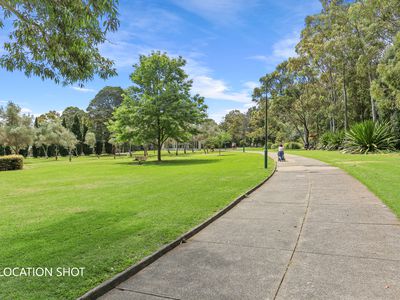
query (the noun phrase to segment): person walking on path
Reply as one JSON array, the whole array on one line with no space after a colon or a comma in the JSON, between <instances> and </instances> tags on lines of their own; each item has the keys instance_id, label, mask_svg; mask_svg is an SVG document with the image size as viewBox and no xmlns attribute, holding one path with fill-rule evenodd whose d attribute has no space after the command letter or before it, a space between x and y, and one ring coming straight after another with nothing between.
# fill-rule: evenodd
<instances>
[{"instance_id":1,"label":"person walking on path","mask_svg":"<svg viewBox=\"0 0 400 300\"><path fill-rule=\"evenodd\" d=\"M285 161L284 154L284 148L282 144L280 144L278 148L278 161L283 162L281 161Z\"/></svg>"}]
</instances>

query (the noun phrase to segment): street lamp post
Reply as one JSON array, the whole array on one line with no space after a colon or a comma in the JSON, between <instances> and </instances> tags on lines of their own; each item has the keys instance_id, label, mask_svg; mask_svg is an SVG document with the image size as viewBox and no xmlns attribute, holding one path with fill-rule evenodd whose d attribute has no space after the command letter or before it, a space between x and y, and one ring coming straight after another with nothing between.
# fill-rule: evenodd
<instances>
[{"instance_id":1,"label":"street lamp post","mask_svg":"<svg viewBox=\"0 0 400 300\"><path fill-rule=\"evenodd\" d=\"M268 92L266 87L265 92L265 136L264 155L264 168L267 169L268 167L268 128L268 98L267 94Z\"/></svg>"}]
</instances>

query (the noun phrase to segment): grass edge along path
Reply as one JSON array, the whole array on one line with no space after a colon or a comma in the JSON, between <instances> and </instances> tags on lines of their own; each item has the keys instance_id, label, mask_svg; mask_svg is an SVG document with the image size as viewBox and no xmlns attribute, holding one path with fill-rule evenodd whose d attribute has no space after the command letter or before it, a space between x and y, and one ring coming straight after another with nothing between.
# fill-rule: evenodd
<instances>
[{"instance_id":1,"label":"grass edge along path","mask_svg":"<svg viewBox=\"0 0 400 300\"><path fill-rule=\"evenodd\" d=\"M384 154L346 154L339 151L311 150L312 151L300 150L288 150L287 153L302 156L319 160L343 170L363 184L394 212L399 219L400 217L400 153L397 152Z\"/></svg>"},{"instance_id":2,"label":"grass edge along path","mask_svg":"<svg viewBox=\"0 0 400 300\"><path fill-rule=\"evenodd\" d=\"M77 158L70 164L65 158L57 162L50 159L28 160L24 170L0 174L0 206L0 243L8 246L0 248L0 269L8 266L45 267L85 267L85 276L80 278L64 277L36 277L0 278L0 299L74 299L167 244L203 221L268 176L272 170L273 162L267 173L263 168L262 156L258 154L244 154L227 152L220 156L215 153L165 157L165 161L161 163L150 161L141 166L132 163L132 159L121 157L114 159L109 157L95 158Z\"/></svg>"}]
</instances>

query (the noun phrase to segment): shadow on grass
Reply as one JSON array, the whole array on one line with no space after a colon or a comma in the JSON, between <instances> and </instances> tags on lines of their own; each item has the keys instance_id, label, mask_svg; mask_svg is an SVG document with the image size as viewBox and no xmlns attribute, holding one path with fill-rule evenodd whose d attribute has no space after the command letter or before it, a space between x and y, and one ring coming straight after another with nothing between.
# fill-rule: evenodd
<instances>
[{"instance_id":1,"label":"shadow on grass","mask_svg":"<svg viewBox=\"0 0 400 300\"><path fill-rule=\"evenodd\" d=\"M170 160L162 160L161 162L155 161L147 161L140 164L139 163L135 161L122 162L118 162L115 164L131 165L152 166L178 166L199 165L217 163L221 161L218 159L172 159Z\"/></svg>"},{"instance_id":2,"label":"shadow on grass","mask_svg":"<svg viewBox=\"0 0 400 300\"><path fill-rule=\"evenodd\" d=\"M148 231L144 220L138 219L135 211L118 212L110 213L91 210L87 211L72 213L67 216L61 216L37 228L32 228L18 234L0 239L2 246L0 253L2 257L0 264L1 269L7 266L41 266L55 269L59 267L85 267L85 276L73 277L66 276L60 277L55 276L47 277L8 277L0 281L0 299L10 299L75 299L94 285L94 281L101 282L115 273L112 268L116 264L126 258L126 253L116 246L117 250L122 252L113 257L109 249L126 241L134 235L137 244L147 247L154 241L147 242L146 235ZM97 254L103 255L108 252L111 259L102 258L102 262L96 262ZM13 289L18 290L19 296L14 295ZM135 254L142 254L138 249ZM130 222L130 226L125 225ZM36 296L31 298L32 294Z\"/></svg>"}]
</instances>

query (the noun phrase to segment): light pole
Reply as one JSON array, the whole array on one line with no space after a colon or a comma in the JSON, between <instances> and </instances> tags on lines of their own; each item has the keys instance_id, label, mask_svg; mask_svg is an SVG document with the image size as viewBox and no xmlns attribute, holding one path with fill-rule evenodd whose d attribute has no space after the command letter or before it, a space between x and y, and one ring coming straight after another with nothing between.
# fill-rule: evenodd
<instances>
[{"instance_id":1,"label":"light pole","mask_svg":"<svg viewBox=\"0 0 400 300\"><path fill-rule=\"evenodd\" d=\"M264 168L267 169L268 167L268 128L268 99L267 92L268 94L267 87L265 89L265 136L264 155Z\"/></svg>"}]
</instances>

